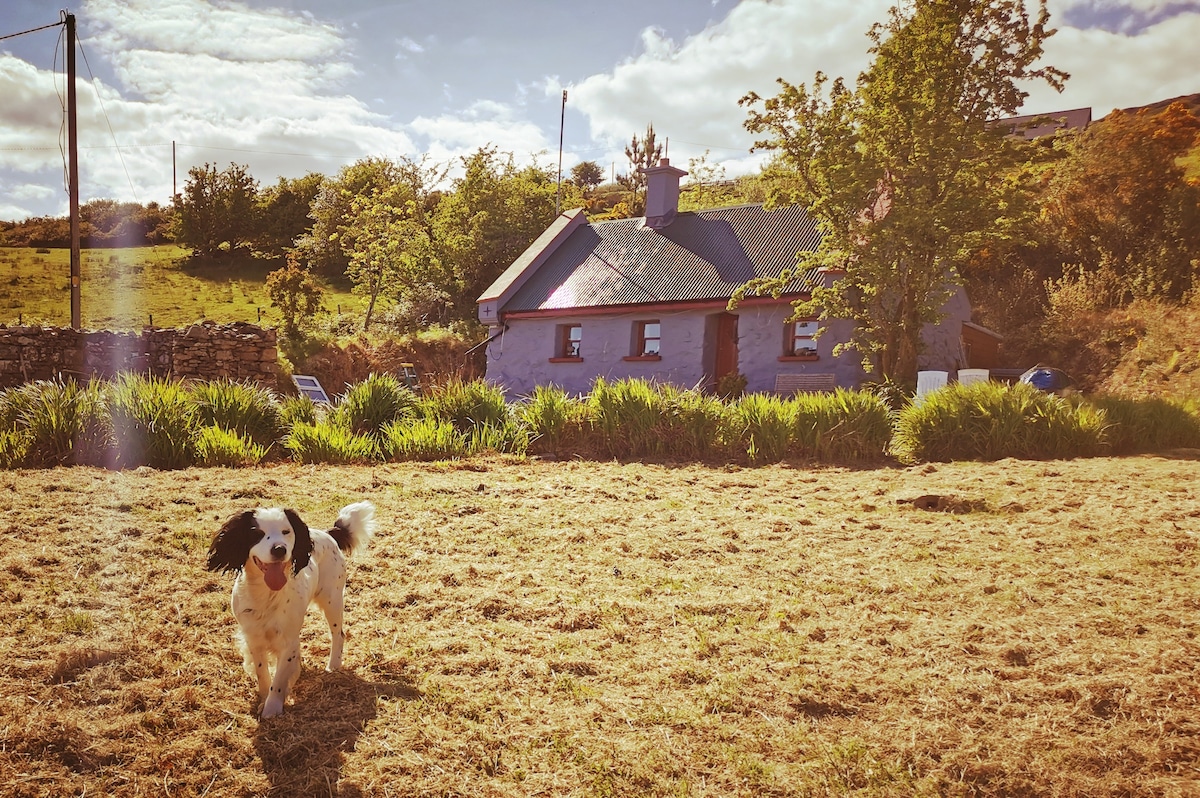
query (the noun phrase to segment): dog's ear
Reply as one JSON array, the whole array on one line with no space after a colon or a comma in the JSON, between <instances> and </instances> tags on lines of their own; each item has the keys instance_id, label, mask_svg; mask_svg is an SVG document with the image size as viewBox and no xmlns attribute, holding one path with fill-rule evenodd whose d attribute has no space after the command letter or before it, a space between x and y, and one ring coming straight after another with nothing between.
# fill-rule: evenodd
<instances>
[{"instance_id":1,"label":"dog's ear","mask_svg":"<svg viewBox=\"0 0 1200 798\"><path fill-rule=\"evenodd\" d=\"M262 536L262 532L256 528L254 511L247 510L236 514L230 517L215 536L208 552L207 569L211 571L240 571L244 566L251 548Z\"/></svg>"},{"instance_id":2,"label":"dog's ear","mask_svg":"<svg viewBox=\"0 0 1200 798\"><path fill-rule=\"evenodd\" d=\"M290 523L294 533L295 539L292 552L293 573L295 574L308 565L313 548L311 533L307 525L293 509L285 509L284 511Z\"/></svg>"}]
</instances>

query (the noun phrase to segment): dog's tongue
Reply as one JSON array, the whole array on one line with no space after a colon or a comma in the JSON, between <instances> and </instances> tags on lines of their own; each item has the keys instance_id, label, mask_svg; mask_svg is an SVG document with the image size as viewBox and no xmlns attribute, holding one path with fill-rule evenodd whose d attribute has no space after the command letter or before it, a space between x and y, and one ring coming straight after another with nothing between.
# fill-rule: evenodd
<instances>
[{"instance_id":1,"label":"dog's tongue","mask_svg":"<svg viewBox=\"0 0 1200 798\"><path fill-rule=\"evenodd\" d=\"M273 591L277 591L283 588L286 584L285 563L281 562L260 563L260 567L263 573L264 579L268 587Z\"/></svg>"}]
</instances>

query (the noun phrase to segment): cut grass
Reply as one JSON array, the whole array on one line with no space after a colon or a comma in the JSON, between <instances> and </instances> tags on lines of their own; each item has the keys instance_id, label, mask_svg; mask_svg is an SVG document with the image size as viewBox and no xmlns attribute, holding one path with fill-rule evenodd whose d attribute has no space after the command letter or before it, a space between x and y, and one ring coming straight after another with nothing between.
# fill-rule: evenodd
<instances>
[{"instance_id":1,"label":"cut grass","mask_svg":"<svg viewBox=\"0 0 1200 798\"><path fill-rule=\"evenodd\" d=\"M110 472L88 468L5 472L0 502L7 542L0 552L0 718L0 793L7 795L635 795L1185 795L1199 785L1200 713L1197 578L1200 574L1200 472L1192 450L1174 456L1042 462L1007 461L874 469L723 468L479 459L452 464L351 467L279 465L255 469ZM303 632L306 668L283 717L259 724L233 642L228 579L202 570L212 532L234 511L263 504L294 506L312 525L328 525L341 505L362 498L376 502L382 522L372 550L354 560L348 592L346 671L322 673L328 633L315 616ZM939 503L907 501L930 493L947 497Z\"/></svg>"},{"instance_id":2,"label":"cut grass","mask_svg":"<svg viewBox=\"0 0 1200 798\"><path fill-rule=\"evenodd\" d=\"M215 265L197 265L187 259L188 251L173 245L149 247L84 250L81 257L81 326L91 329L139 329L151 323L158 327L185 326L207 318L221 323L242 321L278 327L280 319L265 290L265 276L280 263L241 258ZM55 249L41 255L31 248L0 248L0 324L26 323L65 326L70 324L69 250ZM327 285L326 309L355 312L361 308L360 297Z\"/></svg>"}]
</instances>

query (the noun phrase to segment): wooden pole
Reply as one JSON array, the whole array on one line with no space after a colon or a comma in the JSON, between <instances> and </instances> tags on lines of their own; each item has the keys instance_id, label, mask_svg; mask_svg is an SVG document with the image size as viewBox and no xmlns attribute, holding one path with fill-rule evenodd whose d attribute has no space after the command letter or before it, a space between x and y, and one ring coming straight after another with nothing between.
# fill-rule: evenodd
<instances>
[{"instance_id":1,"label":"wooden pole","mask_svg":"<svg viewBox=\"0 0 1200 798\"><path fill-rule=\"evenodd\" d=\"M562 164L563 142L563 133L565 125L565 107L568 95L567 90L564 89L562 93L562 104L560 120L560 137L558 159L558 171L556 201L556 217L559 215L561 202Z\"/></svg>"},{"instance_id":2,"label":"wooden pole","mask_svg":"<svg viewBox=\"0 0 1200 798\"><path fill-rule=\"evenodd\" d=\"M81 267L79 190L76 82L76 23L74 15L69 13L65 15L66 39L68 138L70 232L71 240L70 263L70 300L71 326L75 329L81 329Z\"/></svg>"}]
</instances>

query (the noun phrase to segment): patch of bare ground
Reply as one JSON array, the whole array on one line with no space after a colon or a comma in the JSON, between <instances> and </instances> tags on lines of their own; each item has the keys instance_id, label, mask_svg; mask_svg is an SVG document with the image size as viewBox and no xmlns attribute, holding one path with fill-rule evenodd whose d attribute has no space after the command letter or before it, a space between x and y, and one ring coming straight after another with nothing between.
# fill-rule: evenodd
<instances>
[{"instance_id":1,"label":"patch of bare ground","mask_svg":"<svg viewBox=\"0 0 1200 798\"><path fill-rule=\"evenodd\" d=\"M781 466L751 469L582 462L477 461L456 465L345 468L284 465L243 471L124 472L83 469L0 472L0 648L0 794L15 796L107 795L572 796L948 795L1180 796L1200 793L1200 640L1200 466L1195 459L1142 457L1043 463L1014 461L862 470ZM346 670L325 674L326 632L314 613L305 629L305 670L283 717L260 723L233 642L227 578L202 569L210 537L231 512L256 505L292 505L313 524L329 524L339 506L362 497L377 503L381 524L373 550L354 562L348 593Z\"/></svg>"}]
</instances>

